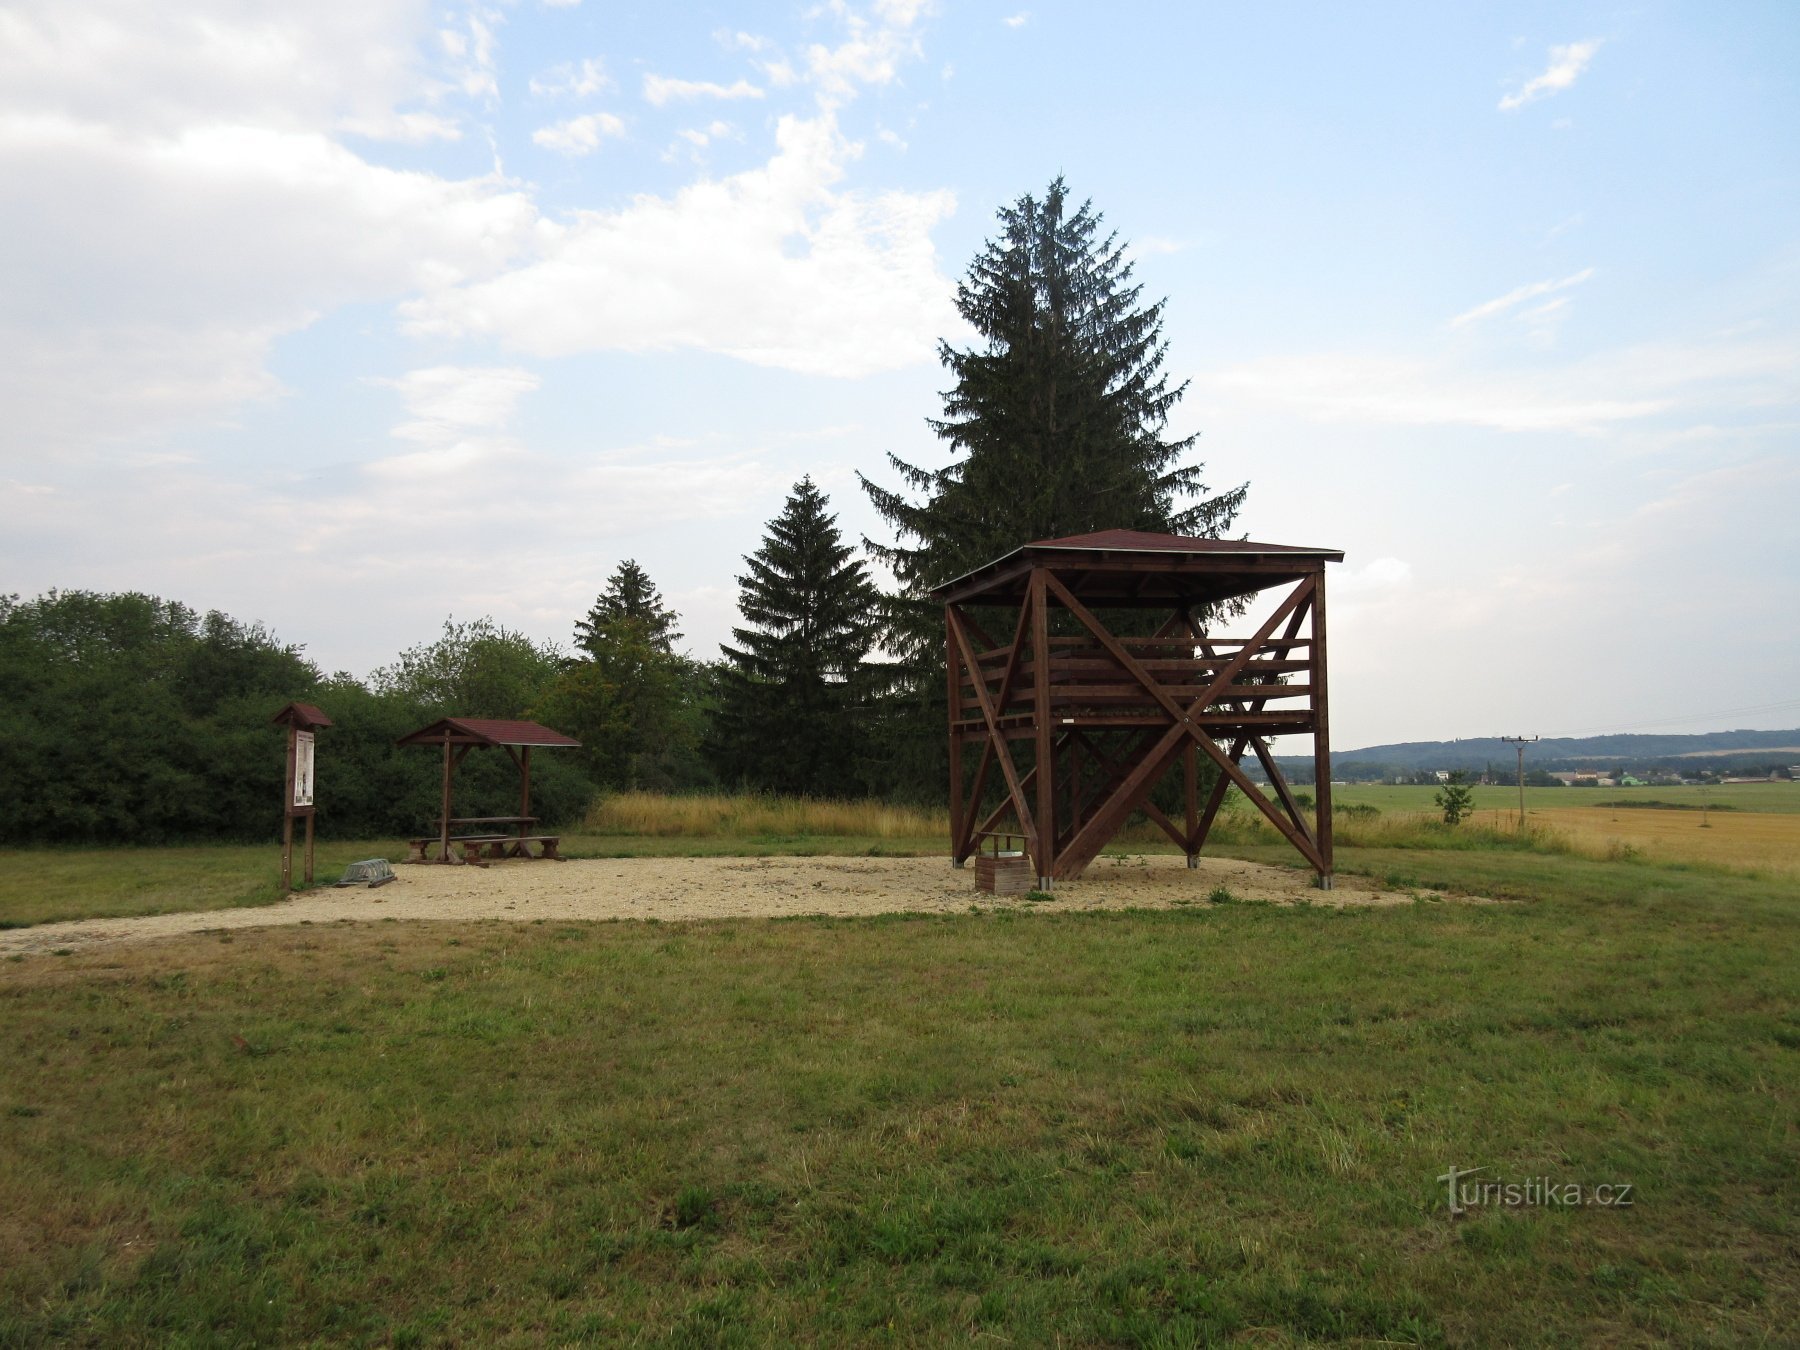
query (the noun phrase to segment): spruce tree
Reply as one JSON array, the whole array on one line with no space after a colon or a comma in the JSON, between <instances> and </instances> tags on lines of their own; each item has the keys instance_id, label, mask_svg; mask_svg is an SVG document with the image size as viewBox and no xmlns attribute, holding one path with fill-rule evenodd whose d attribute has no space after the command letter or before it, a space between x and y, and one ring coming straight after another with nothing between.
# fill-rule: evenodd
<instances>
[{"instance_id":1,"label":"spruce tree","mask_svg":"<svg viewBox=\"0 0 1800 1350\"><path fill-rule=\"evenodd\" d=\"M692 748L693 736L684 713L692 692L694 662L674 651L679 616L666 606L656 586L635 560L626 559L619 564L587 615L574 625L578 658L565 668L546 701L584 743L585 754L599 781L613 787L667 789L675 784L670 764Z\"/></svg>"},{"instance_id":2,"label":"spruce tree","mask_svg":"<svg viewBox=\"0 0 1800 1350\"><path fill-rule=\"evenodd\" d=\"M922 598L927 590L1030 541L1113 528L1214 537L1229 526L1245 495L1244 487L1207 497L1200 464L1186 459L1197 438L1164 439L1166 423L1187 384L1172 386L1164 370L1163 301L1146 304L1117 234L1100 235L1103 217L1086 201L1070 216L1067 188L1059 176L1040 200L1028 194L998 212L1001 230L975 258L957 292L957 308L985 341L966 351L940 342L940 359L955 379L931 428L953 448L953 461L941 469L924 469L888 455L902 485L897 491L861 478L874 507L897 533L893 545L867 544L898 580L901 593L891 610L887 646L910 663L929 664L941 643L941 619Z\"/></svg>"},{"instance_id":3,"label":"spruce tree","mask_svg":"<svg viewBox=\"0 0 1800 1350\"><path fill-rule=\"evenodd\" d=\"M626 559L619 564L587 615L575 624L575 645L591 655L597 655L596 646L606 628L622 620L637 624L644 640L664 654L669 654L682 635L675 627L679 616L666 607L659 592L646 573L634 559Z\"/></svg>"},{"instance_id":4,"label":"spruce tree","mask_svg":"<svg viewBox=\"0 0 1800 1350\"><path fill-rule=\"evenodd\" d=\"M824 496L807 476L796 485L740 579L739 607L746 624L733 630L736 646L726 646L717 707L705 750L725 782L786 793L839 797L859 791L860 705L866 694L866 660L874 641L879 594L841 535Z\"/></svg>"}]
</instances>

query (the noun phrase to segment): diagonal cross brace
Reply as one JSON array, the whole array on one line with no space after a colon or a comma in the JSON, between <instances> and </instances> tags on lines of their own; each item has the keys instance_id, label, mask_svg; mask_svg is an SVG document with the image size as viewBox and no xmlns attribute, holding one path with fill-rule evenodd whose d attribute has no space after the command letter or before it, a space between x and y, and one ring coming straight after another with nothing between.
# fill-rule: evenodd
<instances>
[{"instance_id":1,"label":"diagonal cross brace","mask_svg":"<svg viewBox=\"0 0 1800 1350\"><path fill-rule=\"evenodd\" d=\"M984 679L978 676L974 683L974 691L988 730L989 740L1003 773L1023 830L1029 842L1035 847L1037 837L1036 825L1028 806L1023 788L1004 736L1000 731L994 701ZM979 670L969 638L963 627L960 614L953 608L948 611L951 617L951 627L965 660L972 669Z\"/></svg>"},{"instance_id":2,"label":"diagonal cross brace","mask_svg":"<svg viewBox=\"0 0 1800 1350\"><path fill-rule=\"evenodd\" d=\"M1192 739L1311 864L1323 871L1322 858L1312 840L1294 828L1191 719L1219 698L1219 690L1226 689L1284 621L1297 613L1316 591L1312 576L1303 579L1255 634L1215 675L1200 696L1185 711L1167 692L1053 575L1047 579L1059 598L1123 668L1134 677L1170 716L1173 724L1063 850L1063 857L1077 866L1093 858L1126 813L1136 808L1172 762L1185 736Z\"/></svg>"}]
</instances>

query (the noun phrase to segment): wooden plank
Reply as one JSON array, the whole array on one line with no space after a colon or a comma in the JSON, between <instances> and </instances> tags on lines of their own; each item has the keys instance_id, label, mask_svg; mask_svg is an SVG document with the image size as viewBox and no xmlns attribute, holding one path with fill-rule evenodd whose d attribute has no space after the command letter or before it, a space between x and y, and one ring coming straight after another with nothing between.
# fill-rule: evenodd
<instances>
[{"instance_id":1,"label":"wooden plank","mask_svg":"<svg viewBox=\"0 0 1800 1350\"><path fill-rule=\"evenodd\" d=\"M1052 575L1046 573L1048 584L1064 605L1096 638L1129 674L1141 684L1175 721L1180 722L1185 714L1154 677L1140 665L1137 661L1078 599Z\"/></svg>"}]
</instances>

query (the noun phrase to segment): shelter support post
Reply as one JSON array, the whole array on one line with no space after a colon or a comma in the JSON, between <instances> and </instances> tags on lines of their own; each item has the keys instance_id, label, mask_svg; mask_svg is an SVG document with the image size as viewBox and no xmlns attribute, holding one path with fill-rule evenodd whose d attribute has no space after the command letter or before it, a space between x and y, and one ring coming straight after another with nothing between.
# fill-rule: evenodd
<instances>
[{"instance_id":1,"label":"shelter support post","mask_svg":"<svg viewBox=\"0 0 1800 1350\"><path fill-rule=\"evenodd\" d=\"M296 762L297 728L290 722L287 731L287 748L284 793L284 812L281 888L284 893L292 890L293 815L291 807L294 797Z\"/></svg>"},{"instance_id":2,"label":"shelter support post","mask_svg":"<svg viewBox=\"0 0 1800 1350\"><path fill-rule=\"evenodd\" d=\"M1198 774L1197 748L1191 743L1184 747L1183 756L1185 819L1186 829L1185 833L1186 865L1190 870L1198 867L1198 828L1199 820L1197 802Z\"/></svg>"},{"instance_id":3,"label":"shelter support post","mask_svg":"<svg viewBox=\"0 0 1800 1350\"><path fill-rule=\"evenodd\" d=\"M450 840L451 822L453 761L452 738L450 731L446 730L443 737L443 755L440 824L440 861L447 863L451 861Z\"/></svg>"},{"instance_id":4,"label":"shelter support post","mask_svg":"<svg viewBox=\"0 0 1800 1350\"><path fill-rule=\"evenodd\" d=\"M961 689L963 671L954 630L946 611L947 702L949 721L948 748L949 783L949 812L951 824L951 865L956 868L963 868L966 855L964 851L962 736L958 726L963 716ZM975 806L978 810L986 763L985 755L974 791Z\"/></svg>"}]
</instances>

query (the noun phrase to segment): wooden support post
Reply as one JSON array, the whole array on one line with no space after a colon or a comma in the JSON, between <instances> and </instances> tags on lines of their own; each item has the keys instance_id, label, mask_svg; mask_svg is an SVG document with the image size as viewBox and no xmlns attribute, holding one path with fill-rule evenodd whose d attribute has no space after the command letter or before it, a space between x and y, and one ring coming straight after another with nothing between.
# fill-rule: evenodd
<instances>
[{"instance_id":1,"label":"wooden support post","mask_svg":"<svg viewBox=\"0 0 1800 1350\"><path fill-rule=\"evenodd\" d=\"M1308 675L1313 691L1311 697L1314 713L1315 806L1316 812L1315 840L1320 862L1318 873L1320 888L1331 889L1333 873L1333 826L1327 684L1325 570L1321 564L1315 577L1311 609L1311 663Z\"/></svg>"},{"instance_id":2,"label":"wooden support post","mask_svg":"<svg viewBox=\"0 0 1800 1350\"><path fill-rule=\"evenodd\" d=\"M531 760L531 747L528 745L521 748L520 768L521 778L520 801L518 814L521 818L518 827L519 836L522 840L530 831L526 818L530 816L531 808L530 766Z\"/></svg>"},{"instance_id":3,"label":"wooden support post","mask_svg":"<svg viewBox=\"0 0 1800 1350\"><path fill-rule=\"evenodd\" d=\"M1053 730L1051 722L1050 691L1051 653L1048 632L1047 572L1041 568L1033 568L1030 582L1030 602L1032 609L1032 638L1034 661L1034 713L1037 775L1037 847L1036 860L1039 889L1046 892L1052 889L1056 867L1055 789Z\"/></svg>"},{"instance_id":4,"label":"wooden support post","mask_svg":"<svg viewBox=\"0 0 1800 1350\"><path fill-rule=\"evenodd\" d=\"M281 889L285 893L292 890L293 815L292 810L295 786L296 764L297 728L290 722L287 732L286 766L284 780L283 815L284 819L282 861Z\"/></svg>"},{"instance_id":5,"label":"wooden support post","mask_svg":"<svg viewBox=\"0 0 1800 1350\"><path fill-rule=\"evenodd\" d=\"M451 733L448 729L444 731L440 831L440 861L446 863L452 861L450 847L450 830L453 760L452 756Z\"/></svg>"},{"instance_id":6,"label":"wooden support post","mask_svg":"<svg viewBox=\"0 0 1800 1350\"><path fill-rule=\"evenodd\" d=\"M305 818L305 835L304 880L309 887L314 881L314 851L315 829L314 815L309 811Z\"/></svg>"},{"instance_id":7,"label":"wooden support post","mask_svg":"<svg viewBox=\"0 0 1800 1350\"><path fill-rule=\"evenodd\" d=\"M1197 869L1197 845L1195 841L1198 833L1198 776L1197 747L1191 742L1184 747L1183 758L1185 814L1186 865L1190 869Z\"/></svg>"},{"instance_id":8,"label":"wooden support post","mask_svg":"<svg viewBox=\"0 0 1800 1350\"><path fill-rule=\"evenodd\" d=\"M962 718L962 699L961 694L962 668L954 633L951 629L948 606L946 606L947 703L948 717L949 816L951 827L951 861L953 867L960 868L964 865L963 785L962 738L958 725Z\"/></svg>"}]
</instances>

